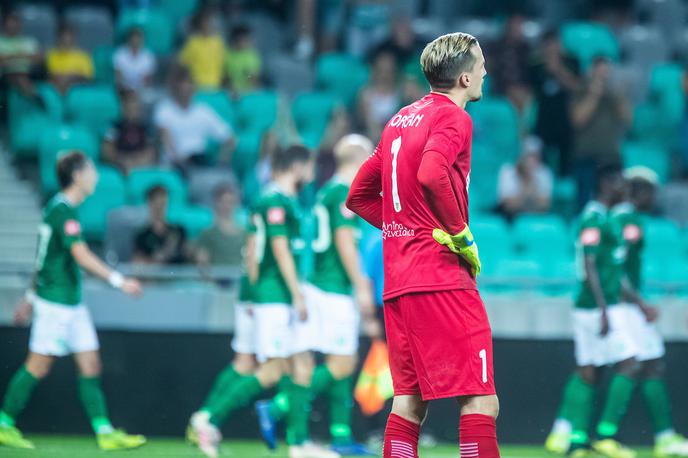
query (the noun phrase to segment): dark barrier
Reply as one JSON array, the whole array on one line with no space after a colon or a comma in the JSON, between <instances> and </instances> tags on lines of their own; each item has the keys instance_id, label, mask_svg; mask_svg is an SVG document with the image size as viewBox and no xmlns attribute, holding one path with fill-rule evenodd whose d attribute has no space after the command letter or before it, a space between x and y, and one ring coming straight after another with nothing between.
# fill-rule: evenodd
<instances>
[{"instance_id":1,"label":"dark barrier","mask_svg":"<svg viewBox=\"0 0 688 458\"><path fill-rule=\"evenodd\" d=\"M106 331L100 333L104 368L103 381L113 422L133 432L155 435L178 436L183 433L188 416L201 402L216 374L230 361L229 336L221 334L148 333ZM499 428L502 441L512 443L539 443L543 440L552 422L563 384L573 367L572 342L563 341L496 340L495 357L497 381L501 402ZM89 432L89 425L78 401L72 360L65 359L58 362L50 375L39 387L18 424L27 432L84 433ZM688 343L673 343L668 345L668 381L673 399L674 413L678 429L683 432L688 431ZM28 333L26 329L0 327L0 390L3 394L9 380L26 355ZM442 440L455 441L458 412L453 401L445 400L431 404L431 416L424 429ZM650 443L652 435L646 412L637 394L622 427L622 439L630 443ZM257 437L257 428L251 410L231 419L223 430L228 437ZM368 431L383 429L385 414L371 420L356 414L355 433L363 439ZM315 405L313 433L317 437L326 437L326 414L323 402ZM362 352L369 346L367 340L363 345Z\"/></svg>"}]
</instances>

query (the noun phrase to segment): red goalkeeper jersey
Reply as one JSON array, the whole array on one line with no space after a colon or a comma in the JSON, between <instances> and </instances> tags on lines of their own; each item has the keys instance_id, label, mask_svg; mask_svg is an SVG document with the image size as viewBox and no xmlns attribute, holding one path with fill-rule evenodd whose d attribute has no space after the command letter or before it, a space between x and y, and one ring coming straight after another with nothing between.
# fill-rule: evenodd
<instances>
[{"instance_id":1,"label":"red goalkeeper jersey","mask_svg":"<svg viewBox=\"0 0 688 458\"><path fill-rule=\"evenodd\" d=\"M472 123L466 111L442 94L430 93L413 104L403 108L387 123L375 152L360 169L352 185L347 202L348 207L382 230L385 278L384 300L388 300L406 293L461 289L477 289L468 264L447 248L434 241L432 234L433 228L442 228L451 233L458 233L468 222L468 189L470 178Z\"/></svg>"}]
</instances>

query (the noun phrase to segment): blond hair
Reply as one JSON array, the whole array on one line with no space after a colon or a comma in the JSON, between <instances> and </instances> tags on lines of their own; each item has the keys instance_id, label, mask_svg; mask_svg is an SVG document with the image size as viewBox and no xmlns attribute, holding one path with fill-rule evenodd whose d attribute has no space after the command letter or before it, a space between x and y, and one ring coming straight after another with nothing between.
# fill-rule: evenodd
<instances>
[{"instance_id":1,"label":"blond hair","mask_svg":"<svg viewBox=\"0 0 688 458\"><path fill-rule=\"evenodd\" d=\"M336 162L340 165L351 161L359 154L369 156L373 151L373 143L366 137L359 134L348 134L341 138L335 145L333 149Z\"/></svg>"},{"instance_id":2,"label":"blond hair","mask_svg":"<svg viewBox=\"0 0 688 458\"><path fill-rule=\"evenodd\" d=\"M451 89L456 84L456 80L461 73L471 70L475 62L475 58L470 49L478 44L478 40L472 35L460 32L456 32L440 36L425 46L420 58L420 63L424 74L432 89Z\"/></svg>"}]
</instances>

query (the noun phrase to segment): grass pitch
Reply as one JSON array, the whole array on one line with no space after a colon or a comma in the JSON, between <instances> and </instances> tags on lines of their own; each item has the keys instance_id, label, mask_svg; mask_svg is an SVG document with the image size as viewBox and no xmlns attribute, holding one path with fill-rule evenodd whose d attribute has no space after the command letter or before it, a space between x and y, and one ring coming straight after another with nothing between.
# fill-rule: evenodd
<instances>
[{"instance_id":1,"label":"grass pitch","mask_svg":"<svg viewBox=\"0 0 688 458\"><path fill-rule=\"evenodd\" d=\"M76 458L107 457L138 458L202 458L203 454L195 448L178 438L149 438L149 443L140 449L118 452L103 452L97 449L94 438L90 436L39 436L29 435L28 438L36 444L36 450L15 450L0 446L0 458ZM287 452L286 447L282 446L275 453L271 453L258 441L224 441L222 447L220 457L249 458L287 458ZM502 458L552 458L555 456L545 452L541 446L532 447L524 446L506 446L502 449ZM427 449L421 449L420 454L421 458L458 458L458 447L452 443ZM649 458L653 455L648 449L640 449L639 458Z\"/></svg>"}]
</instances>

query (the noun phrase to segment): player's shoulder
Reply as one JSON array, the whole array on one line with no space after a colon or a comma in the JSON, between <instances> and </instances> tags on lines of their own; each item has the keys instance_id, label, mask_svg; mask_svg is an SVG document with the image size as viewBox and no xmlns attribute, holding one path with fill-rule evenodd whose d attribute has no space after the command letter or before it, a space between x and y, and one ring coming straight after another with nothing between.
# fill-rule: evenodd
<instances>
[{"instance_id":1,"label":"player's shoulder","mask_svg":"<svg viewBox=\"0 0 688 458\"><path fill-rule=\"evenodd\" d=\"M593 223L602 224L607 217L608 213L608 209L602 203L595 201L591 201L586 204L581 214L580 219L583 224L589 224Z\"/></svg>"},{"instance_id":2,"label":"player's shoulder","mask_svg":"<svg viewBox=\"0 0 688 458\"><path fill-rule=\"evenodd\" d=\"M255 205L256 210L260 212L264 212L273 207L287 207L291 205L292 199L281 191L273 182L267 186L258 199Z\"/></svg>"},{"instance_id":3,"label":"player's shoulder","mask_svg":"<svg viewBox=\"0 0 688 458\"><path fill-rule=\"evenodd\" d=\"M340 201L346 198L349 190L349 186L335 176L325 183L320 190L318 194L320 202L327 204L336 201Z\"/></svg>"},{"instance_id":4,"label":"player's shoulder","mask_svg":"<svg viewBox=\"0 0 688 458\"><path fill-rule=\"evenodd\" d=\"M69 204L61 193L58 193L50 199L44 208L43 213L44 219L49 220L62 217L76 217L76 210Z\"/></svg>"}]
</instances>

